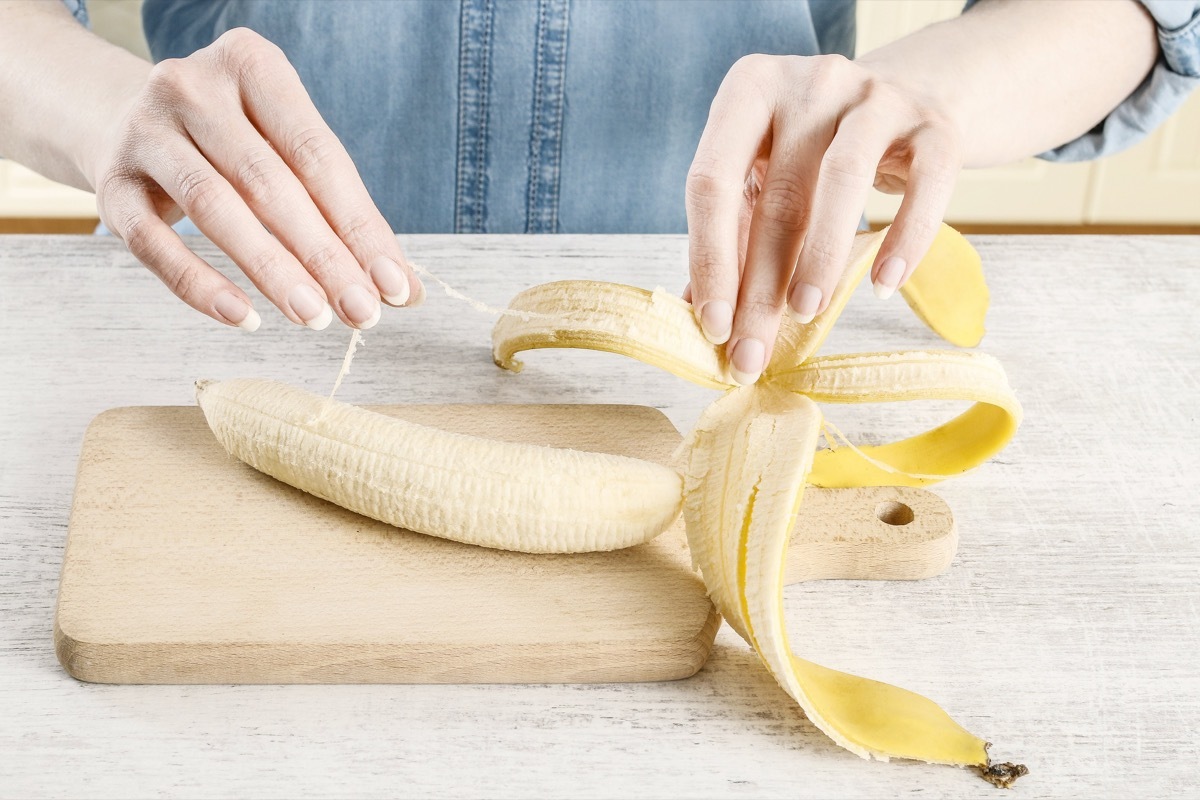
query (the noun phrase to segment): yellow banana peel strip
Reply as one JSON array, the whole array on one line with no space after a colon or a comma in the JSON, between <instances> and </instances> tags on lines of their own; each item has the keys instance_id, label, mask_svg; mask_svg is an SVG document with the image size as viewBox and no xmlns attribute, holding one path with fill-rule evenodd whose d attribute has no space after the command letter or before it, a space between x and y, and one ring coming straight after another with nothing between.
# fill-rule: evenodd
<instances>
[{"instance_id":1,"label":"yellow banana peel strip","mask_svg":"<svg viewBox=\"0 0 1200 800\"><path fill-rule=\"evenodd\" d=\"M795 699L812 722L838 744L863 757L903 757L938 763L987 766L987 743L963 729L932 701L900 688L826 668L793 655L789 646L782 605L787 548L820 431L821 415L815 403L807 397L767 385L736 389L709 406L696 426L686 468L684 512L692 555L720 612L752 646L784 690Z\"/></svg>"},{"instance_id":2,"label":"yellow banana peel strip","mask_svg":"<svg viewBox=\"0 0 1200 800\"><path fill-rule=\"evenodd\" d=\"M975 403L969 409L943 425L910 438L877 446L847 447L818 451L809 481L813 485L831 488L884 485L922 486L969 471L1000 451L1010 440L1021 421L1022 410L1009 385L1002 365L989 355L961 351L916 351L820 357L810 359L799 367L774 376L771 384L807 396L817 402L844 403L892 402L924 400L955 400Z\"/></svg>"},{"instance_id":3,"label":"yellow banana peel strip","mask_svg":"<svg viewBox=\"0 0 1200 800\"><path fill-rule=\"evenodd\" d=\"M958 347L976 347L985 333L984 321L990 298L979 254L961 234L943 223L933 244L913 274L900 290L901 294L918 317L940 336Z\"/></svg>"},{"instance_id":4,"label":"yellow banana peel strip","mask_svg":"<svg viewBox=\"0 0 1200 800\"><path fill-rule=\"evenodd\" d=\"M1020 422L1021 409L998 362L982 354L954 352L873 353L814 358L856 286L865 278L887 231L857 236L847 267L826 310L806 326L784 319L771 363L757 385L731 390L706 411L687 441L684 511L693 558L717 607L733 627L752 646L783 688L800 704L812 721L838 744L864 757L899 757L978 767L986 780L1004 787L1027 772L1021 765L990 764L984 742L961 728L932 701L906 690L822 667L791 654L782 615L785 553L806 482L821 486L922 485L967 471L1006 446ZM706 341L689 305L667 294L596 282L568 281L523 291L510 307L519 313L501 318L492 336L496 364L519 369L514 353L541 347L582 347L629 355L707 387L729 389L723 349ZM902 291L911 308L936 333L958 345L975 345L981 336L989 298L977 254L956 231L943 225L935 244ZM939 428L886 445L815 452L822 417L814 401L845 403L890 402L926 399L966 400L975 405Z\"/></svg>"}]
</instances>

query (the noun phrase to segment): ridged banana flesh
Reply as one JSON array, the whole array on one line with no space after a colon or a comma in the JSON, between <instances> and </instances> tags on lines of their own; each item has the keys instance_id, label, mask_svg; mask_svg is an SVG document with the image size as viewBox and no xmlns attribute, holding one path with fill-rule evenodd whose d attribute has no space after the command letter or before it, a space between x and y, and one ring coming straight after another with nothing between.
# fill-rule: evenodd
<instances>
[{"instance_id":1,"label":"ridged banana flesh","mask_svg":"<svg viewBox=\"0 0 1200 800\"><path fill-rule=\"evenodd\" d=\"M738 388L709 406L694 429L686 470L685 518L692 556L719 611L753 648L784 690L800 705L810 720L838 744L861 756L886 760L893 756L947 764L987 766L987 744L958 725L936 703L907 690L823 667L795 656L789 646L782 605L787 549L820 431L821 415L815 403L805 396L768 385Z\"/></svg>"},{"instance_id":2,"label":"ridged banana flesh","mask_svg":"<svg viewBox=\"0 0 1200 800\"><path fill-rule=\"evenodd\" d=\"M655 366L701 386L723 390L734 385L728 376L728 366L723 347L713 345L705 338L690 304L660 288L652 291L621 284L596 281L570 280L537 285L520 293L510 302L509 313L499 319L493 330L493 357L498 366L518 372L523 366L514 354L536 348L583 348L625 355Z\"/></svg>"},{"instance_id":3,"label":"ridged banana flesh","mask_svg":"<svg viewBox=\"0 0 1200 800\"><path fill-rule=\"evenodd\" d=\"M287 484L371 518L406 529L482 546L535 553L567 553L618 549L646 542L666 530L679 515L682 502L682 479L669 467L629 457L498 441L452 433L390 417L271 381L241 379L197 383L197 398L210 427L229 454Z\"/></svg>"}]
</instances>

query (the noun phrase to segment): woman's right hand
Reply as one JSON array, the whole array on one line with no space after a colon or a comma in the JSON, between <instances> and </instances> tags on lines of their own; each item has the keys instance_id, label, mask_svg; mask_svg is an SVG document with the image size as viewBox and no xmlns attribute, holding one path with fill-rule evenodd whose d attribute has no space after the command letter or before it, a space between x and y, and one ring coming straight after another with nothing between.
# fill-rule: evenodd
<instances>
[{"instance_id":1,"label":"woman's right hand","mask_svg":"<svg viewBox=\"0 0 1200 800\"><path fill-rule=\"evenodd\" d=\"M185 303L221 322L254 331L261 321L247 294L189 249L169 225L185 215L241 269L257 287L291 321L318 330L328 327L334 313L349 326L366 330L380 320L381 300L397 307L419 300L424 294L391 229L374 204L349 155L321 117L283 51L253 31L235 28L189 57L158 63L143 83L127 87L109 130L97 139L84 163L95 188L101 220Z\"/></svg>"}]
</instances>

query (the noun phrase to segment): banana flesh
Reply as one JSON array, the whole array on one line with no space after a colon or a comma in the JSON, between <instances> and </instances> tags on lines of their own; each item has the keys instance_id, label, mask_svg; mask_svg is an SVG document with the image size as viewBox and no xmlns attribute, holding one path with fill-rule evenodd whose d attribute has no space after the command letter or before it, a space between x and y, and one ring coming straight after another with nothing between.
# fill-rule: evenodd
<instances>
[{"instance_id":1,"label":"banana flesh","mask_svg":"<svg viewBox=\"0 0 1200 800\"><path fill-rule=\"evenodd\" d=\"M197 399L215 436L230 454L285 483L363 515L402 528L487 547L535 553L581 552L624 548L650 540L670 526L681 512L682 482L678 472L662 465L628 457L497 441L447 432L386 416L271 381L242 379L197 383Z\"/></svg>"},{"instance_id":2,"label":"banana flesh","mask_svg":"<svg viewBox=\"0 0 1200 800\"><path fill-rule=\"evenodd\" d=\"M522 366L515 353L542 348L585 348L630 356L707 388L726 389L734 385L728 376L728 365L723 349L706 340L689 304L660 288L652 291L616 283L577 280L554 282L535 286L518 294L493 329L493 358L499 367L519 372Z\"/></svg>"}]
</instances>

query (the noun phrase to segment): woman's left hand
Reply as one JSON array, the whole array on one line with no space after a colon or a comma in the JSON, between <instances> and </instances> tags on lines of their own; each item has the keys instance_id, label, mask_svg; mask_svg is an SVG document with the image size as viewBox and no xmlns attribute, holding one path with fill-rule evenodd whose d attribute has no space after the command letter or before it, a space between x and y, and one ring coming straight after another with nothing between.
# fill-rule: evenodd
<instances>
[{"instance_id":1,"label":"woman's left hand","mask_svg":"<svg viewBox=\"0 0 1200 800\"><path fill-rule=\"evenodd\" d=\"M883 78L870 68L838 56L750 56L741 58L727 74L711 106L710 115L687 178L686 197L690 250L690 297L706 336L716 344L726 343L734 379L743 384L755 382L770 359L783 309L799 322L808 322L825 309L844 268L871 187L906 195L872 268L871 278L878 296L887 297L902 285L933 242L962 164L960 131L936 99Z\"/></svg>"}]
</instances>

